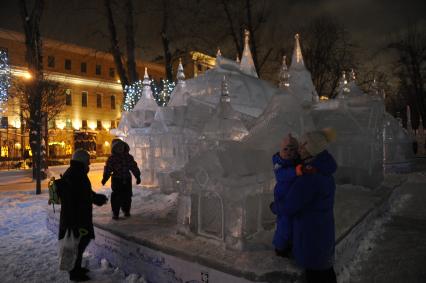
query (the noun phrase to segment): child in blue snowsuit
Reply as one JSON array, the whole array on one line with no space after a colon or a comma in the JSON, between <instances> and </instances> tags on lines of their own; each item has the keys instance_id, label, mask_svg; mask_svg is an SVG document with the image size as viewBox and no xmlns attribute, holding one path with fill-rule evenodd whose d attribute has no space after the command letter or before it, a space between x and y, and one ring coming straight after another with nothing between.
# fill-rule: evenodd
<instances>
[{"instance_id":1,"label":"child in blue snowsuit","mask_svg":"<svg viewBox=\"0 0 426 283\"><path fill-rule=\"evenodd\" d=\"M291 250L292 242L292 219L284 214L284 202L291 185L297 176L296 167L299 158L297 153L298 147L298 141L290 134L283 140L280 151L273 155L272 160L274 167L274 171L276 180L276 184L274 190L274 202L271 203L270 207L272 212L277 216L276 221L276 229L274 234L273 243L277 257L278 256L288 257Z\"/></svg>"}]
</instances>

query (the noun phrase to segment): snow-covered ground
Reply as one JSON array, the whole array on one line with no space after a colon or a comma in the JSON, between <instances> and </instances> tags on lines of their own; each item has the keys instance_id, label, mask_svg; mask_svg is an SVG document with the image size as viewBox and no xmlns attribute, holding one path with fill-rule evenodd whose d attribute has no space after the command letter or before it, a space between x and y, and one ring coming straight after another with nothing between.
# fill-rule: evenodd
<instances>
[{"instance_id":1,"label":"snow-covered ground","mask_svg":"<svg viewBox=\"0 0 426 283\"><path fill-rule=\"evenodd\" d=\"M32 192L0 192L0 266L1 282L69 282L67 272L59 271L57 253L57 237L47 229L45 224L47 209L53 209L47 205L47 192L37 196ZM131 274L127 276L120 270L109 265L105 259L99 262L86 252L82 263L91 270L89 276L93 279L89 282L145 282L143 275ZM169 211L175 206L176 194L166 196L147 190L135 189L134 206L133 214L142 212L155 214L156 210ZM95 207L94 214L101 215L110 213L110 207L107 205L101 208ZM108 194L109 189L102 191Z\"/></svg>"}]
</instances>

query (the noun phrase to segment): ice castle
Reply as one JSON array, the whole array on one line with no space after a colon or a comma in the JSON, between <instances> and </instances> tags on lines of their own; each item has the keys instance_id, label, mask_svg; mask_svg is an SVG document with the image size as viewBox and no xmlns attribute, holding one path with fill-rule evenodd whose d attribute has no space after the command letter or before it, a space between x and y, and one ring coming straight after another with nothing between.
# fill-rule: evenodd
<instances>
[{"instance_id":1,"label":"ice castle","mask_svg":"<svg viewBox=\"0 0 426 283\"><path fill-rule=\"evenodd\" d=\"M274 181L271 162L271 155L278 151L281 139L290 132L295 136L299 136L305 131L317 128L331 127L336 129L338 138L329 148L339 164L336 182L357 184L373 188L381 183L385 170L409 170L413 156L410 138L397 121L385 111L383 99L377 95L364 93L356 84L355 76L342 79L338 98L329 100L320 100L313 84L310 73L304 63L298 35L296 35L292 62L288 69L284 59L281 75L280 89L258 78L249 47L249 35L246 31L244 50L240 63L217 55L215 68L193 79L185 80L181 62L178 68L178 82L166 107L158 107L152 97L148 76L145 71L143 94L140 100L132 111L124 113L118 128L113 132L129 144L133 155L140 166L144 186L158 187L164 193L179 192L177 220L178 232L207 237L223 243L228 248L242 250L258 245L257 237L274 222L268 204L272 198Z\"/></svg>"}]
</instances>

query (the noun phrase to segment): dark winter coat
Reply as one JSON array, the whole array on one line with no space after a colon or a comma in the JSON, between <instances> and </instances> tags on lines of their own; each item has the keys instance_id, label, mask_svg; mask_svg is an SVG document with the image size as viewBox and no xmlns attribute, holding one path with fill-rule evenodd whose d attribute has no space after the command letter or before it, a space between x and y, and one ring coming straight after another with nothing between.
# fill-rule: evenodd
<instances>
[{"instance_id":1,"label":"dark winter coat","mask_svg":"<svg viewBox=\"0 0 426 283\"><path fill-rule=\"evenodd\" d=\"M59 239L62 239L65 235L67 230L71 228L76 236L78 236L78 230L81 228L87 229L89 238L94 239L94 231L92 217L92 204L103 205L107 200L104 195L93 192L89 178L88 178L85 164L77 161L71 160L70 167L65 172L62 177L66 180L67 184L59 189L59 194L61 201L61 206L59 230Z\"/></svg>"},{"instance_id":2,"label":"dark winter coat","mask_svg":"<svg viewBox=\"0 0 426 283\"><path fill-rule=\"evenodd\" d=\"M335 229L333 208L334 206L335 184L332 174L336 171L337 165L333 157L325 150L316 156L308 163L304 165L316 168L316 172L312 174L304 174L296 179L292 184L284 203L284 213L293 218L293 254L297 262L301 267L309 269L326 269L332 267L334 258L335 238Z\"/></svg>"},{"instance_id":3,"label":"dark winter coat","mask_svg":"<svg viewBox=\"0 0 426 283\"><path fill-rule=\"evenodd\" d=\"M276 229L273 240L273 244L277 249L281 250L286 248L291 240L292 230L291 217L288 217L284 212L284 202L290 188L290 186L296 177L296 169L295 171L296 161L283 159L280 157L279 152L273 155L272 159L276 181L276 184L274 190L274 201L271 205L271 209L274 214L277 215L276 224Z\"/></svg>"},{"instance_id":4,"label":"dark winter coat","mask_svg":"<svg viewBox=\"0 0 426 283\"><path fill-rule=\"evenodd\" d=\"M113 179L121 179L120 183L121 182L125 184L127 183L131 183L131 176L130 172L132 172L135 177L139 179L141 174L136 162L133 157L133 156L129 154L129 148L128 144L122 141L118 141L113 145L112 150L112 154L107 160L106 164L104 168L103 179L103 183L107 182L107 181L112 175Z\"/></svg>"}]
</instances>

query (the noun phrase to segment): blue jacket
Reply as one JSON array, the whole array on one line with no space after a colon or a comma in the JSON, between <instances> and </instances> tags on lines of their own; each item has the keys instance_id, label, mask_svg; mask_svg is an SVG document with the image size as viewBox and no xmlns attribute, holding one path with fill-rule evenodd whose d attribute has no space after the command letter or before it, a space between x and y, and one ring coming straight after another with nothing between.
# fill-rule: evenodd
<instances>
[{"instance_id":1,"label":"blue jacket","mask_svg":"<svg viewBox=\"0 0 426 283\"><path fill-rule=\"evenodd\" d=\"M332 174L337 170L337 165L333 157L325 150L317 155L314 159L305 165L310 165L317 169L317 172L312 174L305 174L299 177L292 183L284 204L284 213L292 218L293 222L293 254L298 264L303 268L316 269L326 269L332 267L334 259L335 235L334 213L333 213L335 189L335 183Z\"/></svg>"},{"instance_id":2,"label":"blue jacket","mask_svg":"<svg viewBox=\"0 0 426 283\"><path fill-rule=\"evenodd\" d=\"M272 212L277 215L276 224L276 229L273 240L273 244L276 248L281 250L286 248L291 240L292 229L291 219L285 215L284 210L284 201L289 191L291 183L295 180L296 176L295 165L295 160L290 160L282 159L278 153L273 155L272 160L274 167L274 171L276 180L276 184L274 190L274 201L271 207Z\"/></svg>"}]
</instances>

